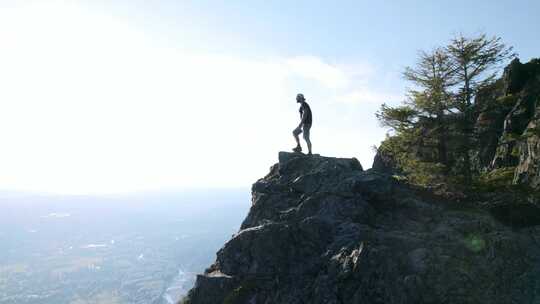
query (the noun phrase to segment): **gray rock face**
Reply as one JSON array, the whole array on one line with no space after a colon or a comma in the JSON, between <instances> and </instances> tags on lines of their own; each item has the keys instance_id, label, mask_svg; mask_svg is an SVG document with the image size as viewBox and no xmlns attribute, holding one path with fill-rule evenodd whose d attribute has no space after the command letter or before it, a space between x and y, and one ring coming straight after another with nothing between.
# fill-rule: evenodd
<instances>
[{"instance_id":1,"label":"gray rock face","mask_svg":"<svg viewBox=\"0 0 540 304\"><path fill-rule=\"evenodd\" d=\"M253 185L252 207L239 232L218 251L216 261L198 278L195 286L183 302L194 304L271 304L284 304L417 303L540 303L540 228L530 227L517 229L503 225L486 212L454 208L430 194L408 188L387 175L372 170L364 171L357 159L342 159L280 152L279 163L271 168L270 173Z\"/></svg>"},{"instance_id":2,"label":"gray rock face","mask_svg":"<svg viewBox=\"0 0 540 304\"><path fill-rule=\"evenodd\" d=\"M475 104L478 114L476 122L474 127L475 137L478 141L477 148L473 150L474 154L472 161L473 166L476 171L480 171L490 166L499 145L499 140L504 129L504 122L507 115L515 105L515 99L509 98L505 99L505 102L501 102L498 98L505 95L502 87L506 84L504 80L500 80L485 88L479 92L475 99Z\"/></svg>"},{"instance_id":3,"label":"gray rock face","mask_svg":"<svg viewBox=\"0 0 540 304\"><path fill-rule=\"evenodd\" d=\"M393 156L388 153L389 152L382 150L384 149L378 149L373 161L372 168L373 169L380 172L389 174L400 173L401 170L399 169Z\"/></svg>"},{"instance_id":4,"label":"gray rock face","mask_svg":"<svg viewBox=\"0 0 540 304\"><path fill-rule=\"evenodd\" d=\"M516 169L514 177L514 184L526 184L535 189L540 189L540 99L539 101L539 105L536 111L536 115L529 123L524 133L525 139L521 141L519 146L520 156L519 163Z\"/></svg>"},{"instance_id":5,"label":"gray rock face","mask_svg":"<svg viewBox=\"0 0 540 304\"><path fill-rule=\"evenodd\" d=\"M497 108L504 109L509 104L513 104L513 108L509 111L504 120L502 136L500 136L498 145L491 164L491 168L496 168L514 166L518 165L519 159L525 157L521 152L525 152L523 144L525 143L522 137L529 128L529 124L534 118L538 110L537 108L540 103L540 60L531 60L529 63L523 64L516 59L506 68L503 78L503 83L506 89L504 101L507 101Z\"/></svg>"}]
</instances>

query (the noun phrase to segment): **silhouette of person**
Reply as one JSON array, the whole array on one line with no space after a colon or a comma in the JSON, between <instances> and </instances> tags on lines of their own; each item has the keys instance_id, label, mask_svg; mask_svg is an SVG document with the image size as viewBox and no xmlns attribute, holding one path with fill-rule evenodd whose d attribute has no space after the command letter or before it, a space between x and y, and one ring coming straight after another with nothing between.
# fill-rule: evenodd
<instances>
[{"instance_id":1,"label":"silhouette of person","mask_svg":"<svg viewBox=\"0 0 540 304\"><path fill-rule=\"evenodd\" d=\"M307 144L308 150L308 155L312 155L312 145L310 139L310 129L312 125L312 113L310 107L306 101L303 94L299 93L296 97L296 101L301 104L299 109L301 121L297 128L294 128L293 135L298 145L292 150L295 152L301 152L302 150L300 143L299 136L300 133L303 133L303 137Z\"/></svg>"}]
</instances>

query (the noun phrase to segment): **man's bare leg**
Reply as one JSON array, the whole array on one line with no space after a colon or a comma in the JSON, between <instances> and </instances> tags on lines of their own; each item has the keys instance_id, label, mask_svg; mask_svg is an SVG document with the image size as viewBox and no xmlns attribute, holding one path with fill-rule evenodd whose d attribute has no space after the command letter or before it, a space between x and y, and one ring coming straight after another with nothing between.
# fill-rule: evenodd
<instances>
[{"instance_id":1,"label":"man's bare leg","mask_svg":"<svg viewBox=\"0 0 540 304\"><path fill-rule=\"evenodd\" d=\"M298 128L293 131L293 135L297 144L297 146L292 150L296 152L301 152L302 149L301 148L300 142L299 135L301 132L302 131Z\"/></svg>"},{"instance_id":2,"label":"man's bare leg","mask_svg":"<svg viewBox=\"0 0 540 304\"><path fill-rule=\"evenodd\" d=\"M310 131L311 125L306 125L308 126L304 126L303 133L303 137L307 144L308 150L308 154L311 155L312 153L312 144L310 140Z\"/></svg>"},{"instance_id":3,"label":"man's bare leg","mask_svg":"<svg viewBox=\"0 0 540 304\"><path fill-rule=\"evenodd\" d=\"M304 138L307 144L308 150L308 154L312 154L312 144L309 137L309 134L304 133Z\"/></svg>"}]
</instances>

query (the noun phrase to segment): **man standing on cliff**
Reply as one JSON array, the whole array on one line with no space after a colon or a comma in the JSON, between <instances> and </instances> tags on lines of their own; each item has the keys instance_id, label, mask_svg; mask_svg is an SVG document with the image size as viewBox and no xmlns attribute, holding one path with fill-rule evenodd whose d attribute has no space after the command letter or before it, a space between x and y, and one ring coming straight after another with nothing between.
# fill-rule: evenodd
<instances>
[{"instance_id":1,"label":"man standing on cliff","mask_svg":"<svg viewBox=\"0 0 540 304\"><path fill-rule=\"evenodd\" d=\"M300 103L301 105L299 109L301 121L297 128L293 130L293 135L298 145L292 150L295 152L301 152L302 150L300 143L299 136L300 133L303 133L303 137L307 144L308 150L308 155L312 155L312 147L310 139L310 130L312 123L312 113L310 108L303 95L304 94L297 94L296 99L297 103Z\"/></svg>"}]
</instances>

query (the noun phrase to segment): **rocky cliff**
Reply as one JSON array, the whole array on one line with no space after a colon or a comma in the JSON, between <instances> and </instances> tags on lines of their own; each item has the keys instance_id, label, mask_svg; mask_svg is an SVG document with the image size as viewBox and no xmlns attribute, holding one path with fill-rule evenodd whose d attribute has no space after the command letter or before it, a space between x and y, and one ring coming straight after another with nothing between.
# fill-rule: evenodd
<instances>
[{"instance_id":1,"label":"rocky cliff","mask_svg":"<svg viewBox=\"0 0 540 304\"><path fill-rule=\"evenodd\" d=\"M540 134L537 124L540 117L540 60L536 59L524 64L516 59L505 68L503 76L499 82L485 89L483 95L477 96L476 106L479 113L477 121L477 132L480 138L479 146L491 151L484 154L490 162L482 165L488 169L504 167L515 167L514 182L527 184L535 188L540 186L539 173L540 155L537 145ZM482 121L491 121L491 128L482 129ZM486 144L486 139L490 140L490 144ZM492 118L485 119L486 115Z\"/></svg>"},{"instance_id":2,"label":"rocky cliff","mask_svg":"<svg viewBox=\"0 0 540 304\"><path fill-rule=\"evenodd\" d=\"M508 183L527 187L532 190L540 190L540 59L534 59L526 63L521 63L518 59L514 59L504 70L501 78L480 90L476 96L472 113L475 121L470 144L470 155L473 173L478 176L484 174L507 172L509 178ZM400 173L401 169L398 163L394 160L395 156L380 148L373 164L374 168L390 173ZM454 164L459 163L459 157L452 156ZM453 115L449 114L447 120L458 120ZM456 144L450 140L447 145Z\"/></svg>"},{"instance_id":3,"label":"rocky cliff","mask_svg":"<svg viewBox=\"0 0 540 304\"><path fill-rule=\"evenodd\" d=\"M447 201L428 192L402 184L391 176L372 170L364 171L357 159L344 159L280 152L278 163L271 167L270 173L255 183L252 189L252 207L239 232L218 251L216 262L197 278L196 285L182 302L193 304L231 304L372 303L540 303L540 228L536 226L519 227L501 223L487 211Z\"/></svg>"}]
</instances>

